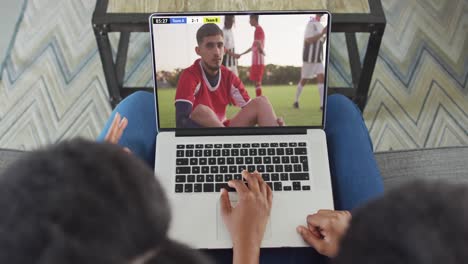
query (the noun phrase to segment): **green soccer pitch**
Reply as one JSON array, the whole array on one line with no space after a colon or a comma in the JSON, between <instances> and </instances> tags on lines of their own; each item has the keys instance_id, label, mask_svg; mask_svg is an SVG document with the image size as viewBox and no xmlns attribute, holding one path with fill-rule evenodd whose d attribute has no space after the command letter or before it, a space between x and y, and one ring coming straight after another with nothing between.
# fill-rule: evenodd
<instances>
[{"instance_id":1,"label":"green soccer pitch","mask_svg":"<svg viewBox=\"0 0 468 264\"><path fill-rule=\"evenodd\" d=\"M295 97L297 86L293 85L263 86L262 91L263 95L267 97L271 103L277 116L283 118L287 126L321 126L322 113L320 109L320 100L317 85L312 85L308 84L304 88L299 100L299 109L292 108ZM172 88L158 89L160 121L161 128L175 128L175 109L174 102L176 89ZM229 118L233 116L239 111L239 107L227 106L227 117ZM255 91L253 86L247 86L246 88L251 98L255 98Z\"/></svg>"}]
</instances>

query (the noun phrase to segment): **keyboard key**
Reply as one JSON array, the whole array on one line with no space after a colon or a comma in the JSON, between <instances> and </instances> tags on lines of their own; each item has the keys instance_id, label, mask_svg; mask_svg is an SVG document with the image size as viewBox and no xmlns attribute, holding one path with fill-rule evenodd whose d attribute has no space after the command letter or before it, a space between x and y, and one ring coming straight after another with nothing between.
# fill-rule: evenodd
<instances>
[{"instance_id":1,"label":"keyboard key","mask_svg":"<svg viewBox=\"0 0 468 264\"><path fill-rule=\"evenodd\" d=\"M203 184L203 191L206 192L213 192L214 190L214 184L210 183L207 183Z\"/></svg>"},{"instance_id":2,"label":"keyboard key","mask_svg":"<svg viewBox=\"0 0 468 264\"><path fill-rule=\"evenodd\" d=\"M294 164L294 172L301 172L302 170L302 166L299 164Z\"/></svg>"},{"instance_id":3,"label":"keyboard key","mask_svg":"<svg viewBox=\"0 0 468 264\"><path fill-rule=\"evenodd\" d=\"M239 156L239 149L232 149L231 152L231 156Z\"/></svg>"},{"instance_id":4,"label":"keyboard key","mask_svg":"<svg viewBox=\"0 0 468 264\"><path fill-rule=\"evenodd\" d=\"M178 193L182 193L184 189L184 185L182 184L175 184L175 192Z\"/></svg>"},{"instance_id":5,"label":"keyboard key","mask_svg":"<svg viewBox=\"0 0 468 264\"><path fill-rule=\"evenodd\" d=\"M238 169L237 166L229 166L229 173L237 173Z\"/></svg>"},{"instance_id":6,"label":"keyboard key","mask_svg":"<svg viewBox=\"0 0 468 264\"><path fill-rule=\"evenodd\" d=\"M213 144L205 144L204 146L205 148L209 148L209 149L213 148Z\"/></svg>"},{"instance_id":7,"label":"keyboard key","mask_svg":"<svg viewBox=\"0 0 468 264\"><path fill-rule=\"evenodd\" d=\"M185 145L177 145L177 149L184 149L185 147Z\"/></svg>"},{"instance_id":8,"label":"keyboard key","mask_svg":"<svg viewBox=\"0 0 468 264\"><path fill-rule=\"evenodd\" d=\"M242 148L250 148L251 146L251 144L245 143L246 144L242 144Z\"/></svg>"},{"instance_id":9,"label":"keyboard key","mask_svg":"<svg viewBox=\"0 0 468 264\"><path fill-rule=\"evenodd\" d=\"M203 144L196 144L195 147L197 149L202 149L203 148Z\"/></svg>"},{"instance_id":10,"label":"keyboard key","mask_svg":"<svg viewBox=\"0 0 468 264\"><path fill-rule=\"evenodd\" d=\"M208 166L205 166L201 167L201 171L204 175L205 174L210 172L210 167Z\"/></svg>"},{"instance_id":11,"label":"keyboard key","mask_svg":"<svg viewBox=\"0 0 468 264\"><path fill-rule=\"evenodd\" d=\"M224 174L225 182L227 182L233 180L233 178L232 174L226 174L225 176Z\"/></svg>"},{"instance_id":12,"label":"keyboard key","mask_svg":"<svg viewBox=\"0 0 468 264\"><path fill-rule=\"evenodd\" d=\"M233 179L236 180L242 180L242 175L240 174L234 174Z\"/></svg>"},{"instance_id":13,"label":"keyboard key","mask_svg":"<svg viewBox=\"0 0 468 264\"><path fill-rule=\"evenodd\" d=\"M184 150L177 150L176 155L178 157L184 157Z\"/></svg>"},{"instance_id":14,"label":"keyboard key","mask_svg":"<svg viewBox=\"0 0 468 264\"><path fill-rule=\"evenodd\" d=\"M186 144L186 149L193 149L194 147L194 145L192 144L188 144L187 146Z\"/></svg>"},{"instance_id":15,"label":"keyboard key","mask_svg":"<svg viewBox=\"0 0 468 264\"><path fill-rule=\"evenodd\" d=\"M257 171L261 173L265 172L265 166L263 165L257 165Z\"/></svg>"},{"instance_id":16,"label":"keyboard key","mask_svg":"<svg viewBox=\"0 0 468 264\"><path fill-rule=\"evenodd\" d=\"M240 155L243 157L248 156L248 149L241 149L240 151Z\"/></svg>"},{"instance_id":17,"label":"keyboard key","mask_svg":"<svg viewBox=\"0 0 468 264\"><path fill-rule=\"evenodd\" d=\"M249 155L252 156L257 156L257 149L249 149Z\"/></svg>"},{"instance_id":18,"label":"keyboard key","mask_svg":"<svg viewBox=\"0 0 468 264\"><path fill-rule=\"evenodd\" d=\"M189 193L191 193L193 189L193 185L191 184L185 184L184 187L184 192Z\"/></svg>"},{"instance_id":19,"label":"keyboard key","mask_svg":"<svg viewBox=\"0 0 468 264\"><path fill-rule=\"evenodd\" d=\"M219 172L219 167L217 166L211 166L210 169L210 173L211 173L215 174Z\"/></svg>"},{"instance_id":20,"label":"keyboard key","mask_svg":"<svg viewBox=\"0 0 468 264\"><path fill-rule=\"evenodd\" d=\"M203 151L199 149L198 149L196 150L195 151L195 157L202 157L203 155Z\"/></svg>"},{"instance_id":21,"label":"keyboard key","mask_svg":"<svg viewBox=\"0 0 468 264\"><path fill-rule=\"evenodd\" d=\"M211 157L212 155L212 150L210 149L205 149L203 152L204 156L207 157Z\"/></svg>"},{"instance_id":22,"label":"keyboard key","mask_svg":"<svg viewBox=\"0 0 468 264\"><path fill-rule=\"evenodd\" d=\"M190 161L190 165L198 165L198 159L196 158L191 158Z\"/></svg>"},{"instance_id":23,"label":"keyboard key","mask_svg":"<svg viewBox=\"0 0 468 264\"><path fill-rule=\"evenodd\" d=\"M247 170L247 166L245 165L241 165L239 166L238 167L238 172L241 173L243 172L241 171Z\"/></svg>"},{"instance_id":24,"label":"keyboard key","mask_svg":"<svg viewBox=\"0 0 468 264\"><path fill-rule=\"evenodd\" d=\"M288 174L286 173L280 173L280 177L281 181L288 181Z\"/></svg>"},{"instance_id":25,"label":"keyboard key","mask_svg":"<svg viewBox=\"0 0 468 264\"><path fill-rule=\"evenodd\" d=\"M244 158L242 157L237 157L236 160L236 164L244 164Z\"/></svg>"},{"instance_id":26,"label":"keyboard key","mask_svg":"<svg viewBox=\"0 0 468 264\"><path fill-rule=\"evenodd\" d=\"M254 172L256 168L255 165L249 165L247 168L248 171L250 172Z\"/></svg>"},{"instance_id":27,"label":"keyboard key","mask_svg":"<svg viewBox=\"0 0 468 264\"><path fill-rule=\"evenodd\" d=\"M176 174L187 174L191 172L191 168L189 167L176 167Z\"/></svg>"},{"instance_id":28,"label":"keyboard key","mask_svg":"<svg viewBox=\"0 0 468 264\"><path fill-rule=\"evenodd\" d=\"M230 165L231 165L235 164L235 159L231 157L229 158L227 158L227 164Z\"/></svg>"},{"instance_id":29,"label":"keyboard key","mask_svg":"<svg viewBox=\"0 0 468 264\"><path fill-rule=\"evenodd\" d=\"M193 167L192 168L192 173L197 174L199 174L201 170L199 166L195 166Z\"/></svg>"},{"instance_id":30,"label":"keyboard key","mask_svg":"<svg viewBox=\"0 0 468 264\"><path fill-rule=\"evenodd\" d=\"M187 178L187 182L191 183L195 182L195 175L188 175Z\"/></svg>"},{"instance_id":31,"label":"keyboard key","mask_svg":"<svg viewBox=\"0 0 468 264\"><path fill-rule=\"evenodd\" d=\"M232 146L232 144L223 144L223 148L231 148Z\"/></svg>"},{"instance_id":32,"label":"keyboard key","mask_svg":"<svg viewBox=\"0 0 468 264\"><path fill-rule=\"evenodd\" d=\"M274 165L266 165L266 172L274 172Z\"/></svg>"},{"instance_id":33,"label":"keyboard key","mask_svg":"<svg viewBox=\"0 0 468 264\"><path fill-rule=\"evenodd\" d=\"M274 157L273 158L273 163L276 164L280 164L281 162L281 161L280 157L276 156Z\"/></svg>"},{"instance_id":34,"label":"keyboard key","mask_svg":"<svg viewBox=\"0 0 468 264\"><path fill-rule=\"evenodd\" d=\"M264 148L265 148L269 147L269 143L261 143L261 147Z\"/></svg>"},{"instance_id":35,"label":"keyboard key","mask_svg":"<svg viewBox=\"0 0 468 264\"><path fill-rule=\"evenodd\" d=\"M300 142L298 145L301 147L305 147L306 145L306 143L304 142Z\"/></svg>"},{"instance_id":36,"label":"keyboard key","mask_svg":"<svg viewBox=\"0 0 468 264\"><path fill-rule=\"evenodd\" d=\"M296 147L297 145L298 144L294 142L290 142L289 145L289 147Z\"/></svg>"},{"instance_id":37,"label":"keyboard key","mask_svg":"<svg viewBox=\"0 0 468 264\"><path fill-rule=\"evenodd\" d=\"M208 158L208 165L216 165L216 158Z\"/></svg>"},{"instance_id":38,"label":"keyboard key","mask_svg":"<svg viewBox=\"0 0 468 264\"><path fill-rule=\"evenodd\" d=\"M213 156L217 157L221 156L221 150L219 149L214 149L213 152Z\"/></svg>"},{"instance_id":39,"label":"keyboard key","mask_svg":"<svg viewBox=\"0 0 468 264\"><path fill-rule=\"evenodd\" d=\"M220 173L224 173L223 174L228 172L228 166L220 166L220 171L219 169Z\"/></svg>"},{"instance_id":40,"label":"keyboard key","mask_svg":"<svg viewBox=\"0 0 468 264\"><path fill-rule=\"evenodd\" d=\"M274 148L271 148L267 149L267 152L269 156L274 156L276 151L275 150Z\"/></svg>"},{"instance_id":41,"label":"keyboard key","mask_svg":"<svg viewBox=\"0 0 468 264\"><path fill-rule=\"evenodd\" d=\"M295 155L303 155L307 154L307 149L305 148L295 148L294 151Z\"/></svg>"},{"instance_id":42,"label":"keyboard key","mask_svg":"<svg viewBox=\"0 0 468 264\"><path fill-rule=\"evenodd\" d=\"M280 147L286 147L289 145L286 143L280 143Z\"/></svg>"},{"instance_id":43,"label":"keyboard key","mask_svg":"<svg viewBox=\"0 0 468 264\"><path fill-rule=\"evenodd\" d=\"M233 148L241 148L241 144L233 144Z\"/></svg>"},{"instance_id":44,"label":"keyboard key","mask_svg":"<svg viewBox=\"0 0 468 264\"><path fill-rule=\"evenodd\" d=\"M262 174L262 177L264 181L270 181L270 175L268 174L264 174L266 173Z\"/></svg>"},{"instance_id":45,"label":"keyboard key","mask_svg":"<svg viewBox=\"0 0 468 264\"><path fill-rule=\"evenodd\" d=\"M229 192L235 192L235 189L230 187L229 187L227 183L216 183L215 188L215 192L219 192L222 190L220 189L225 189Z\"/></svg>"},{"instance_id":46,"label":"keyboard key","mask_svg":"<svg viewBox=\"0 0 468 264\"><path fill-rule=\"evenodd\" d=\"M293 187L292 185L294 191L298 190L301 190L301 183L299 182L293 182Z\"/></svg>"},{"instance_id":47,"label":"keyboard key","mask_svg":"<svg viewBox=\"0 0 468 264\"><path fill-rule=\"evenodd\" d=\"M177 175L176 178L176 182L179 183L185 183L186 181L186 176L184 175Z\"/></svg>"},{"instance_id":48,"label":"keyboard key","mask_svg":"<svg viewBox=\"0 0 468 264\"><path fill-rule=\"evenodd\" d=\"M224 178L223 180L224 177L222 176L224 175L218 174L216 175L215 176L216 182L223 182Z\"/></svg>"},{"instance_id":49,"label":"keyboard key","mask_svg":"<svg viewBox=\"0 0 468 264\"><path fill-rule=\"evenodd\" d=\"M266 154L266 149L259 149L258 154L261 156L265 156Z\"/></svg>"},{"instance_id":50,"label":"keyboard key","mask_svg":"<svg viewBox=\"0 0 468 264\"><path fill-rule=\"evenodd\" d=\"M290 163L290 158L287 156L282 156L281 159L283 164L287 164Z\"/></svg>"},{"instance_id":51,"label":"keyboard key","mask_svg":"<svg viewBox=\"0 0 468 264\"><path fill-rule=\"evenodd\" d=\"M302 186L302 190L310 190L310 186L304 185Z\"/></svg>"},{"instance_id":52,"label":"keyboard key","mask_svg":"<svg viewBox=\"0 0 468 264\"><path fill-rule=\"evenodd\" d=\"M272 143L271 142L270 147L275 148L279 146L279 144L277 143Z\"/></svg>"},{"instance_id":53,"label":"keyboard key","mask_svg":"<svg viewBox=\"0 0 468 264\"><path fill-rule=\"evenodd\" d=\"M284 186L283 189L285 191L291 191L292 190L291 186Z\"/></svg>"},{"instance_id":54,"label":"keyboard key","mask_svg":"<svg viewBox=\"0 0 468 264\"><path fill-rule=\"evenodd\" d=\"M259 148L260 146L260 144L256 143L252 144L252 147L255 148Z\"/></svg>"},{"instance_id":55,"label":"keyboard key","mask_svg":"<svg viewBox=\"0 0 468 264\"><path fill-rule=\"evenodd\" d=\"M194 185L194 192L202 192L203 184L199 183L195 184Z\"/></svg>"},{"instance_id":56,"label":"keyboard key","mask_svg":"<svg viewBox=\"0 0 468 264\"><path fill-rule=\"evenodd\" d=\"M274 182L274 185L273 190L276 191L281 191L282 189L282 183L280 182Z\"/></svg>"},{"instance_id":57,"label":"keyboard key","mask_svg":"<svg viewBox=\"0 0 468 264\"><path fill-rule=\"evenodd\" d=\"M185 155L187 157L193 157L194 153L194 151L192 150L186 150Z\"/></svg>"},{"instance_id":58,"label":"keyboard key","mask_svg":"<svg viewBox=\"0 0 468 264\"><path fill-rule=\"evenodd\" d=\"M225 165L226 161L226 158L217 158L217 164L220 165Z\"/></svg>"},{"instance_id":59,"label":"keyboard key","mask_svg":"<svg viewBox=\"0 0 468 264\"><path fill-rule=\"evenodd\" d=\"M283 165L275 165L275 172L283 172L284 170L283 169Z\"/></svg>"},{"instance_id":60,"label":"keyboard key","mask_svg":"<svg viewBox=\"0 0 468 264\"><path fill-rule=\"evenodd\" d=\"M253 164L253 158L251 157L245 157L245 164Z\"/></svg>"},{"instance_id":61,"label":"keyboard key","mask_svg":"<svg viewBox=\"0 0 468 264\"><path fill-rule=\"evenodd\" d=\"M222 144L215 144L214 147L220 149L218 148L222 148Z\"/></svg>"},{"instance_id":62,"label":"keyboard key","mask_svg":"<svg viewBox=\"0 0 468 264\"><path fill-rule=\"evenodd\" d=\"M303 170L304 172L308 172L309 171L308 167L308 163L304 163L302 164L303 166Z\"/></svg>"},{"instance_id":63,"label":"keyboard key","mask_svg":"<svg viewBox=\"0 0 468 264\"><path fill-rule=\"evenodd\" d=\"M285 151L286 155L293 155L294 151L292 148L286 148Z\"/></svg>"},{"instance_id":64,"label":"keyboard key","mask_svg":"<svg viewBox=\"0 0 468 264\"><path fill-rule=\"evenodd\" d=\"M222 156L226 157L229 156L230 156L230 150L228 149L223 149L222 152Z\"/></svg>"},{"instance_id":65,"label":"keyboard key","mask_svg":"<svg viewBox=\"0 0 468 264\"><path fill-rule=\"evenodd\" d=\"M274 181L279 181L279 174L277 173L272 173L271 176L271 180Z\"/></svg>"},{"instance_id":66,"label":"keyboard key","mask_svg":"<svg viewBox=\"0 0 468 264\"><path fill-rule=\"evenodd\" d=\"M205 176L203 175L197 175L196 177L196 181L199 182L204 182L205 178Z\"/></svg>"},{"instance_id":67,"label":"keyboard key","mask_svg":"<svg viewBox=\"0 0 468 264\"><path fill-rule=\"evenodd\" d=\"M271 157L263 157L263 163L266 164L271 164Z\"/></svg>"},{"instance_id":68,"label":"keyboard key","mask_svg":"<svg viewBox=\"0 0 468 264\"><path fill-rule=\"evenodd\" d=\"M286 165L284 165L284 171L287 172L292 172L293 170L292 165L288 164Z\"/></svg>"},{"instance_id":69,"label":"keyboard key","mask_svg":"<svg viewBox=\"0 0 468 264\"><path fill-rule=\"evenodd\" d=\"M298 156L292 156L290 159L291 163L299 163L299 159Z\"/></svg>"},{"instance_id":70,"label":"keyboard key","mask_svg":"<svg viewBox=\"0 0 468 264\"><path fill-rule=\"evenodd\" d=\"M188 165L189 161L189 159L185 158L177 158L176 161L176 165L181 166Z\"/></svg>"},{"instance_id":71,"label":"keyboard key","mask_svg":"<svg viewBox=\"0 0 468 264\"><path fill-rule=\"evenodd\" d=\"M262 157L255 157L254 159L254 163L257 164L262 164Z\"/></svg>"},{"instance_id":72,"label":"keyboard key","mask_svg":"<svg viewBox=\"0 0 468 264\"><path fill-rule=\"evenodd\" d=\"M276 155L281 156L279 155L284 155L284 149L282 148L277 148L276 151Z\"/></svg>"},{"instance_id":73,"label":"keyboard key","mask_svg":"<svg viewBox=\"0 0 468 264\"><path fill-rule=\"evenodd\" d=\"M214 175L210 174L209 174L207 175L206 176L206 182L213 182L214 180Z\"/></svg>"},{"instance_id":74,"label":"keyboard key","mask_svg":"<svg viewBox=\"0 0 468 264\"><path fill-rule=\"evenodd\" d=\"M207 165L207 159L205 158L200 158L199 161L199 165Z\"/></svg>"},{"instance_id":75,"label":"keyboard key","mask_svg":"<svg viewBox=\"0 0 468 264\"><path fill-rule=\"evenodd\" d=\"M309 180L309 174L307 173L290 173L290 180L293 181Z\"/></svg>"},{"instance_id":76,"label":"keyboard key","mask_svg":"<svg viewBox=\"0 0 468 264\"><path fill-rule=\"evenodd\" d=\"M307 156L301 156L300 159L300 163L308 163L308 159Z\"/></svg>"}]
</instances>

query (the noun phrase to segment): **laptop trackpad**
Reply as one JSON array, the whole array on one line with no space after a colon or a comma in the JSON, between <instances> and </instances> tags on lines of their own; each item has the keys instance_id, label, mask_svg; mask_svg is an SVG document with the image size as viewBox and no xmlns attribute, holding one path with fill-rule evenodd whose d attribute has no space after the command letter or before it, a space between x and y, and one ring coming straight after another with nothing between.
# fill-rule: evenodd
<instances>
[{"instance_id":1,"label":"laptop trackpad","mask_svg":"<svg viewBox=\"0 0 468 264\"><path fill-rule=\"evenodd\" d=\"M231 238L229 232L225 226L221 215L221 213L220 202L218 198L217 207L217 239L220 240L231 240ZM271 238L271 217L269 221L268 221L264 236L264 240L266 240ZM233 206L234 208L237 204L237 194L235 193L229 193L232 208Z\"/></svg>"}]
</instances>

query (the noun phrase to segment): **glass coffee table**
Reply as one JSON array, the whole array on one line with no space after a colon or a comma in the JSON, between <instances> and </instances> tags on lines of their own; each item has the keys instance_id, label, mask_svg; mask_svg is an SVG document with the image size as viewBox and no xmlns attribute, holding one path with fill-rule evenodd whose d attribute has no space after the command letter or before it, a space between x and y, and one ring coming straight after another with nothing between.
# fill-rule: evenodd
<instances>
[{"instance_id":1,"label":"glass coffee table","mask_svg":"<svg viewBox=\"0 0 468 264\"><path fill-rule=\"evenodd\" d=\"M329 10L332 14L332 21L331 32L345 33L346 45L352 82L352 87L329 87L329 94L340 93L349 97L363 110L367 101L367 97L386 24L386 20L380 0L320 0L316 1L290 0L279 1L269 0L234 0L230 1L220 0L135 0L131 1L121 0L97 0L95 11L93 15L92 22L102 63L110 98L108 98L113 108L125 97L134 92L140 90L153 91L153 87L124 87L125 69L130 40L130 33L135 32L149 32L148 19L149 15L156 12L211 11L229 11L286 10ZM369 33L365 54L360 57L356 33ZM114 61L109 33L114 32L121 33Z\"/></svg>"}]
</instances>

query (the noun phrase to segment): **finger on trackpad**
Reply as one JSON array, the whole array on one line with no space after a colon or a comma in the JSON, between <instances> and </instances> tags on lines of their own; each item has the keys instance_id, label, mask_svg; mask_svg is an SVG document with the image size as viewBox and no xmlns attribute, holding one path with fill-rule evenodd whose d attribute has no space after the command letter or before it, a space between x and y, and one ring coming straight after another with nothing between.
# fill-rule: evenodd
<instances>
[{"instance_id":1,"label":"finger on trackpad","mask_svg":"<svg viewBox=\"0 0 468 264\"><path fill-rule=\"evenodd\" d=\"M217 239L220 240L231 240L231 238L229 232L225 226L222 218L221 213L220 201L218 199L217 206L217 212L216 217L217 215ZM271 220L269 220L265 231L264 240L272 238L271 237ZM236 193L231 194L230 192L230 196L231 206L234 207L236 206L238 201Z\"/></svg>"}]
</instances>

